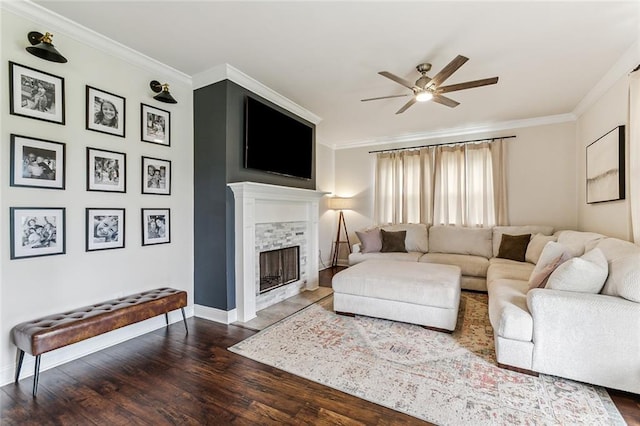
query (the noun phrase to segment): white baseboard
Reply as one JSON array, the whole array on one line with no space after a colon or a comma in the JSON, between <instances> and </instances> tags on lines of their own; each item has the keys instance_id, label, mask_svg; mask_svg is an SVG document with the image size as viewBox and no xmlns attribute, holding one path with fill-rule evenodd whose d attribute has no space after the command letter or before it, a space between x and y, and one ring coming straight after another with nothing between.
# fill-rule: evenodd
<instances>
[{"instance_id":1,"label":"white baseboard","mask_svg":"<svg viewBox=\"0 0 640 426\"><path fill-rule=\"evenodd\" d=\"M220 323L226 324L230 324L237 321L237 310L233 309L229 311L226 311L201 305L194 305L194 313L195 317L201 318Z\"/></svg>"},{"instance_id":2,"label":"white baseboard","mask_svg":"<svg viewBox=\"0 0 640 426\"><path fill-rule=\"evenodd\" d=\"M164 314L156 317L109 332L50 352L41 355L40 373L47 370L106 348L161 328L166 326ZM13 383L15 375L15 358L11 363L2 367L0 371L0 386ZM25 354L20 376L20 380L34 375L35 357L28 354ZM177 310L169 313L169 324L183 321L181 312ZM184 314L188 317L194 316L194 306L187 306Z\"/></svg>"}]
</instances>

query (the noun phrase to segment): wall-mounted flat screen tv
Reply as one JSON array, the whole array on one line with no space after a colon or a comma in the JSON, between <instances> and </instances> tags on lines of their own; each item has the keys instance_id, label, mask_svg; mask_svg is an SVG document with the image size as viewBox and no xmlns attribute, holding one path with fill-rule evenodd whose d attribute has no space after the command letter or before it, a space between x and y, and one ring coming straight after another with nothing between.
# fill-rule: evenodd
<instances>
[{"instance_id":1,"label":"wall-mounted flat screen tv","mask_svg":"<svg viewBox=\"0 0 640 426\"><path fill-rule=\"evenodd\" d=\"M246 96L245 123L244 164L245 168L304 179L312 179L313 151L314 147L313 138L313 127L279 111L251 97Z\"/></svg>"}]
</instances>

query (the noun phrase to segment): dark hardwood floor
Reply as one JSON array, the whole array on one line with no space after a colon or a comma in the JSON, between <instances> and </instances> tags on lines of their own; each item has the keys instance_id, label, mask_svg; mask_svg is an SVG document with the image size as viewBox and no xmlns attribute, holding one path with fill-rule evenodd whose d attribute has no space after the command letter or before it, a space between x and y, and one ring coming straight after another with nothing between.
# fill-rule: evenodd
<instances>
[{"instance_id":1,"label":"dark hardwood floor","mask_svg":"<svg viewBox=\"0 0 640 426\"><path fill-rule=\"evenodd\" d=\"M225 325L191 317L188 321L190 331L187 336L181 322L125 342L41 373L37 398L31 396L32 377L22 379L18 385L10 384L0 388L0 425L62 425L201 424L223 425L230 424L253 425L279 424L348 425L398 425L427 424L414 418L256 362L230 352L226 348L256 333L246 328ZM612 397L629 425L640 425L640 396L613 392ZM340 269L328 269L321 272L321 285L330 286L331 276Z\"/></svg>"}]
</instances>

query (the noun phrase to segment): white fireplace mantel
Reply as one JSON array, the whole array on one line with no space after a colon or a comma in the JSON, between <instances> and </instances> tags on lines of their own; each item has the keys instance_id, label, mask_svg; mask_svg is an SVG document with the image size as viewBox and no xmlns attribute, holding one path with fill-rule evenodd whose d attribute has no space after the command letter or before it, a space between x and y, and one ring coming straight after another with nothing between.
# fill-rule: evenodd
<instances>
[{"instance_id":1,"label":"white fireplace mantel","mask_svg":"<svg viewBox=\"0 0 640 426\"><path fill-rule=\"evenodd\" d=\"M307 226L308 259L306 273L307 279L306 290L315 290L318 286L318 258L319 248L318 235L319 201L327 192L250 182L228 183L233 192L235 201L235 276L237 321L245 322L256 317L256 258L255 225L261 223L290 222L305 222Z\"/></svg>"}]
</instances>

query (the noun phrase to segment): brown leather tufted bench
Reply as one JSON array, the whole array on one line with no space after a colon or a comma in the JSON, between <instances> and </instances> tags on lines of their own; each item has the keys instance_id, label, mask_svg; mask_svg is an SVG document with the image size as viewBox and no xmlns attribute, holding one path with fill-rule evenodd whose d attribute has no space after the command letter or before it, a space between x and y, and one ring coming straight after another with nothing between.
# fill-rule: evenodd
<instances>
[{"instance_id":1,"label":"brown leather tufted bench","mask_svg":"<svg viewBox=\"0 0 640 426\"><path fill-rule=\"evenodd\" d=\"M33 396L36 396L39 375L40 361L41 354L132 324L163 314L168 327L168 312L181 308L186 333L188 330L184 308L187 304L187 295L185 291L168 288L160 288L88 306L64 313L51 315L16 325L11 331L12 339L17 348L17 359L15 383L18 382L25 352L36 357L33 387Z\"/></svg>"}]
</instances>

